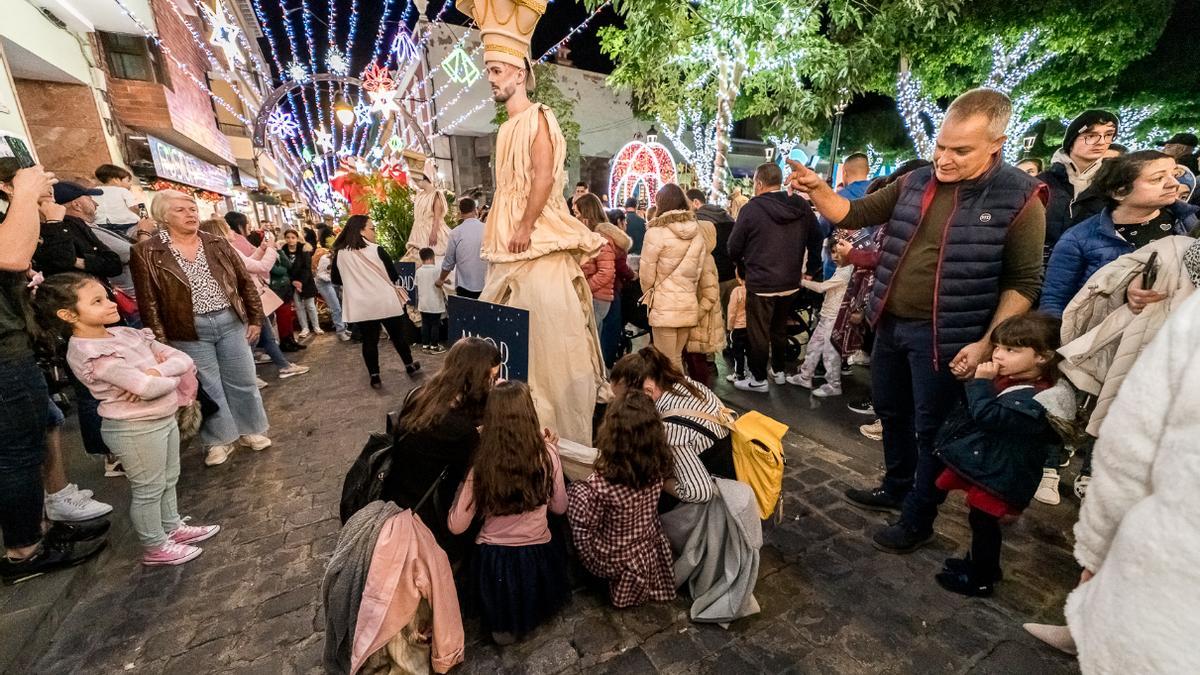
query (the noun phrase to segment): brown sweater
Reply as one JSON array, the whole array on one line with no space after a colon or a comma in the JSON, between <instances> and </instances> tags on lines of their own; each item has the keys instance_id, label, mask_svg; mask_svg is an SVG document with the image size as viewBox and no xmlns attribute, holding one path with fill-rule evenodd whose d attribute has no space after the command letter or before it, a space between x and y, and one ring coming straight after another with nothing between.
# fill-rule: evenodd
<instances>
[{"instance_id":1,"label":"brown sweater","mask_svg":"<svg viewBox=\"0 0 1200 675\"><path fill-rule=\"evenodd\" d=\"M892 287L884 310L899 318L931 320L942 229L953 213L955 184L939 183L934 196L892 280ZM1013 290L1035 303L1039 295L1042 279L1043 248L1045 235L1045 208L1039 199L1033 199L1008 228L1000 284L1001 291ZM835 226L841 229L859 229L888 222L899 198L902 181L897 181L874 193L851 202L849 214Z\"/></svg>"}]
</instances>

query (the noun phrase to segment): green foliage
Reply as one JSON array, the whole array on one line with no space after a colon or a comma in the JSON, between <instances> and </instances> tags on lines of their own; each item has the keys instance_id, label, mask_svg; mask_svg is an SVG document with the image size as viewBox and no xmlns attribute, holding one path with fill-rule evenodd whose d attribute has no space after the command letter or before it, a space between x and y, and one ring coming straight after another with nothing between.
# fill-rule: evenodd
<instances>
[{"instance_id":1,"label":"green foliage","mask_svg":"<svg viewBox=\"0 0 1200 675\"><path fill-rule=\"evenodd\" d=\"M369 180L376 191L370 202L369 216L375 224L378 244L383 247L394 260L398 260L404 255L407 241L413 225L414 217L413 191L407 186L403 186L392 180L376 175ZM383 196L378 196L381 191Z\"/></svg>"},{"instance_id":2,"label":"green foliage","mask_svg":"<svg viewBox=\"0 0 1200 675\"><path fill-rule=\"evenodd\" d=\"M568 165L579 158L579 136L581 129L580 125L574 118L574 103L558 87L553 68L549 64L539 63L534 65L535 85L529 99L547 106L553 111L565 138L568 155L567 159ZM493 123L499 126L508 120L507 110L503 104L497 103Z\"/></svg>"}]
</instances>

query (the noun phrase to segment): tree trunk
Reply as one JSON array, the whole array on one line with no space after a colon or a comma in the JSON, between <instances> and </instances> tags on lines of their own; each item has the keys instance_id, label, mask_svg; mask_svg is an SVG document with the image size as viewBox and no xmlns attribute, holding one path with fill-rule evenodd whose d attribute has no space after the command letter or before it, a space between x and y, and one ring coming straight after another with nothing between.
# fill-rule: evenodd
<instances>
[{"instance_id":1,"label":"tree trunk","mask_svg":"<svg viewBox=\"0 0 1200 675\"><path fill-rule=\"evenodd\" d=\"M714 147L713 172L709 191L711 200L717 204L726 204L728 200L726 188L727 162L727 155L730 149L731 141L729 130L732 124L733 107L738 95L743 69L741 62L723 55L719 57L718 70L718 89L715 128L716 137Z\"/></svg>"}]
</instances>

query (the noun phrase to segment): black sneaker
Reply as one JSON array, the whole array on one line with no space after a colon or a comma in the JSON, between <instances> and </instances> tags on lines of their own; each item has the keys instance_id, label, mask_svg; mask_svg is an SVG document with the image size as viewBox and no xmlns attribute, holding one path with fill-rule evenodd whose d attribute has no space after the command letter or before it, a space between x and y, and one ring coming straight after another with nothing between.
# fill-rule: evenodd
<instances>
[{"instance_id":1,"label":"black sneaker","mask_svg":"<svg viewBox=\"0 0 1200 675\"><path fill-rule=\"evenodd\" d=\"M421 364L418 362L414 362L406 365L406 372L410 377L414 375L421 369Z\"/></svg>"},{"instance_id":2,"label":"black sneaker","mask_svg":"<svg viewBox=\"0 0 1200 675\"><path fill-rule=\"evenodd\" d=\"M54 521L44 536L44 542L86 542L102 537L108 532L111 524L108 520L96 520L92 521L72 522Z\"/></svg>"},{"instance_id":3,"label":"black sneaker","mask_svg":"<svg viewBox=\"0 0 1200 675\"><path fill-rule=\"evenodd\" d=\"M904 499L895 497L881 487L868 490L862 489L847 489L844 493L844 497L852 504L861 508L874 511L899 513Z\"/></svg>"},{"instance_id":4,"label":"black sneaker","mask_svg":"<svg viewBox=\"0 0 1200 675\"><path fill-rule=\"evenodd\" d=\"M856 402L852 402L847 404L848 409L859 414L870 415L874 416L876 413L872 401L868 399L868 400Z\"/></svg>"},{"instance_id":5,"label":"black sneaker","mask_svg":"<svg viewBox=\"0 0 1200 675\"><path fill-rule=\"evenodd\" d=\"M370 384L371 388L377 390L381 388L382 384L381 379L379 375L370 375Z\"/></svg>"},{"instance_id":6,"label":"black sneaker","mask_svg":"<svg viewBox=\"0 0 1200 675\"><path fill-rule=\"evenodd\" d=\"M94 539L89 541L73 542L58 541L54 542L44 541L32 555L17 562L0 555L0 579L6 585L12 585L50 572L80 564L99 553L106 543L106 539Z\"/></svg>"},{"instance_id":7,"label":"black sneaker","mask_svg":"<svg viewBox=\"0 0 1200 675\"><path fill-rule=\"evenodd\" d=\"M935 575L936 581L946 590L970 597L990 597L994 591L994 582L984 582L974 579L970 573L956 573L942 572Z\"/></svg>"},{"instance_id":8,"label":"black sneaker","mask_svg":"<svg viewBox=\"0 0 1200 675\"><path fill-rule=\"evenodd\" d=\"M949 558L944 561L942 571L954 575L965 574L969 574L974 571L971 562L970 553L962 558ZM996 581L1003 580L1003 573L1000 569L996 575Z\"/></svg>"},{"instance_id":9,"label":"black sneaker","mask_svg":"<svg viewBox=\"0 0 1200 675\"><path fill-rule=\"evenodd\" d=\"M911 553L935 539L935 533L931 530L926 533L915 532L898 523L882 529L875 533L872 538L874 547L887 553L900 554Z\"/></svg>"}]
</instances>

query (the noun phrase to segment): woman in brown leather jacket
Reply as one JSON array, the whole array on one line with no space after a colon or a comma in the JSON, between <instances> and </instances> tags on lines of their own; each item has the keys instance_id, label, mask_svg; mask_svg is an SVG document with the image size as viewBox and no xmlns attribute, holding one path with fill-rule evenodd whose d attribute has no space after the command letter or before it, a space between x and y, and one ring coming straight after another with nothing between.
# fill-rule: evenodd
<instances>
[{"instance_id":1,"label":"woman in brown leather jacket","mask_svg":"<svg viewBox=\"0 0 1200 675\"><path fill-rule=\"evenodd\" d=\"M175 190L157 192L151 205L151 215L161 228L156 234L133 247L130 260L142 321L159 339L188 354L194 360L202 387L220 409L206 418L199 437L207 447L206 465L223 464L238 444L259 451L272 445L265 435L268 423L256 382L251 344L257 341L262 321L262 306L254 283L236 251L225 239L201 232L195 199Z\"/></svg>"}]
</instances>

